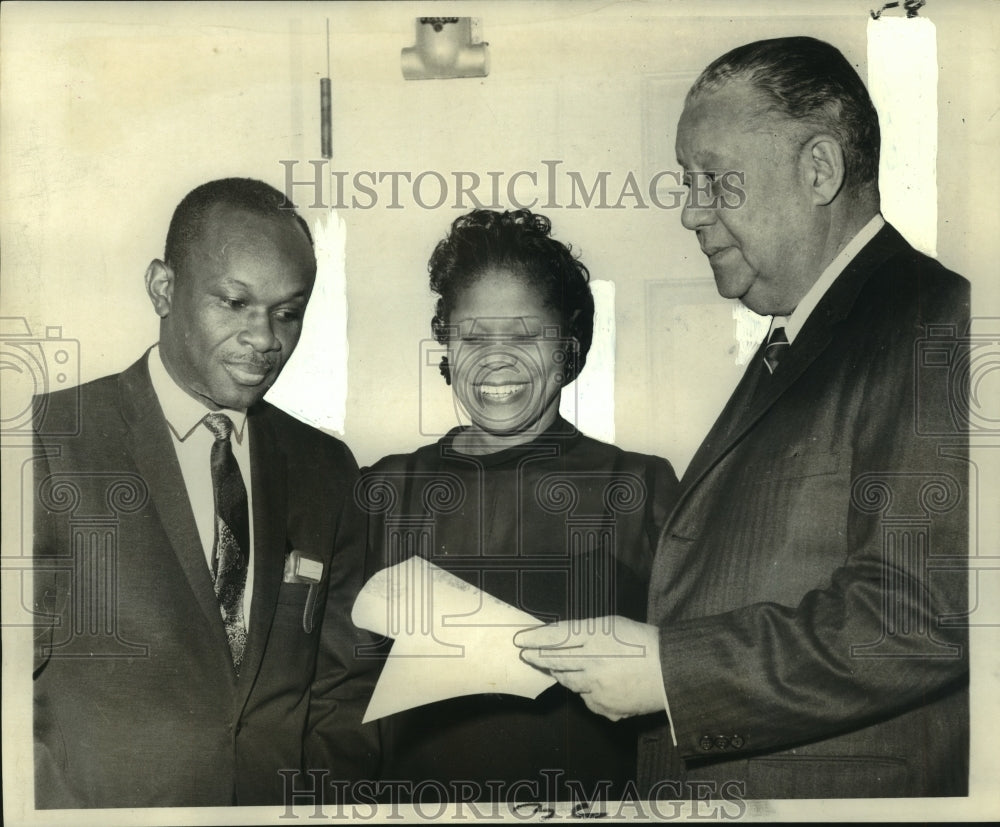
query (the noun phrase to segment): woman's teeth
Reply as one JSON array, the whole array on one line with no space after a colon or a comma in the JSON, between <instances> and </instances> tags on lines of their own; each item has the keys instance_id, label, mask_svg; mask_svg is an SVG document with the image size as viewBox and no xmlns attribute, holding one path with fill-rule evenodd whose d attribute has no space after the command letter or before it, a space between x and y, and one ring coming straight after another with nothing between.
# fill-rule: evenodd
<instances>
[{"instance_id":1,"label":"woman's teeth","mask_svg":"<svg viewBox=\"0 0 1000 827\"><path fill-rule=\"evenodd\" d=\"M485 400L492 401L505 401L524 390L525 385L521 384L507 384L503 385L480 385L478 388L480 394Z\"/></svg>"}]
</instances>

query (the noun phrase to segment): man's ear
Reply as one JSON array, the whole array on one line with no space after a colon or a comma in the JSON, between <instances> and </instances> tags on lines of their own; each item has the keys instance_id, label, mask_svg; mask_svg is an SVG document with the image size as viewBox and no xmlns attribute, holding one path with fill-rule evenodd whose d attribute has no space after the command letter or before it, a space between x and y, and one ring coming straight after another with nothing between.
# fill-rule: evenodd
<instances>
[{"instance_id":1,"label":"man's ear","mask_svg":"<svg viewBox=\"0 0 1000 827\"><path fill-rule=\"evenodd\" d=\"M834 136L820 134L812 138L804 148L807 153L807 167L814 205L821 206L831 203L840 191L844 183L845 171L843 150L838 140Z\"/></svg>"},{"instance_id":2,"label":"man's ear","mask_svg":"<svg viewBox=\"0 0 1000 827\"><path fill-rule=\"evenodd\" d=\"M171 267L159 259L154 259L147 269L145 276L145 282L147 293L158 316L162 318L168 316L171 308L173 291L175 280L175 273Z\"/></svg>"}]
</instances>

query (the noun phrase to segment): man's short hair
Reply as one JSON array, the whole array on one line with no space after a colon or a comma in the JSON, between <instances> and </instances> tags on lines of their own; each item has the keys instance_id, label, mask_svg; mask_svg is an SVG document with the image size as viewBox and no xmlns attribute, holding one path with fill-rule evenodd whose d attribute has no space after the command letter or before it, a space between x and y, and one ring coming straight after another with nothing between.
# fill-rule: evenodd
<instances>
[{"instance_id":1,"label":"man's short hair","mask_svg":"<svg viewBox=\"0 0 1000 827\"><path fill-rule=\"evenodd\" d=\"M860 77L841 52L830 44L814 38L798 36L757 41L734 49L714 61L701 74L687 95L689 101L700 93L715 91L731 81L744 81L756 88L768 105L760 114L777 113L838 138L844 154L846 188L855 190L866 185L877 185L880 143L880 132L877 112Z\"/></svg>"},{"instance_id":2,"label":"man's short hair","mask_svg":"<svg viewBox=\"0 0 1000 827\"><path fill-rule=\"evenodd\" d=\"M260 216L295 221L305 234L312 246L312 237L306 222L295 210L295 206L280 191L261 181L248 178L226 178L208 182L197 187L185 196L174 211L167 234L164 256L164 261L175 270L183 263L192 245L199 238L207 213L217 205L222 205L241 210Z\"/></svg>"}]
</instances>

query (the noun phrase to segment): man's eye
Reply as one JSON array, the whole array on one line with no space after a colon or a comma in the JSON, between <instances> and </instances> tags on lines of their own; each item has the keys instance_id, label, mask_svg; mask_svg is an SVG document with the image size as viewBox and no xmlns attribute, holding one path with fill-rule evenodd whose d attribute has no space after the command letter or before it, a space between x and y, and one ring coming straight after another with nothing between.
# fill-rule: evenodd
<instances>
[{"instance_id":1,"label":"man's eye","mask_svg":"<svg viewBox=\"0 0 1000 827\"><path fill-rule=\"evenodd\" d=\"M697 181L699 185L704 186L705 183L712 185L716 184L719 178L719 173L716 171L700 171L684 173L682 177L682 185L687 188L691 188L693 179Z\"/></svg>"},{"instance_id":2,"label":"man's eye","mask_svg":"<svg viewBox=\"0 0 1000 827\"><path fill-rule=\"evenodd\" d=\"M222 302L225 306L231 309L243 309L246 305L244 300L238 298L228 297L223 297Z\"/></svg>"},{"instance_id":3,"label":"man's eye","mask_svg":"<svg viewBox=\"0 0 1000 827\"><path fill-rule=\"evenodd\" d=\"M284 309L276 312L276 317L280 320L288 322L298 321L302 319L303 313L297 309Z\"/></svg>"}]
</instances>

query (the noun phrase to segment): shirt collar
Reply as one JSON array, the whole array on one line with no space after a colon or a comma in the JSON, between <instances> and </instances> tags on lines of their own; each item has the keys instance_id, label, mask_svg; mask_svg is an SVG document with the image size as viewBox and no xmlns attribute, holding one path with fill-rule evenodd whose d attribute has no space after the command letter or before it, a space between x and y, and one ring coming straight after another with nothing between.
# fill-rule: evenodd
<instances>
[{"instance_id":1,"label":"shirt collar","mask_svg":"<svg viewBox=\"0 0 1000 827\"><path fill-rule=\"evenodd\" d=\"M178 385L169 374L163 362L161 351L157 343L150 351L148 357L148 367L153 388L168 424L176 438L182 442L186 440L211 410L207 406L193 398ZM223 408L214 412L225 413L233 421L233 434L238 442L242 444L246 415L246 411Z\"/></svg>"},{"instance_id":2,"label":"shirt collar","mask_svg":"<svg viewBox=\"0 0 1000 827\"><path fill-rule=\"evenodd\" d=\"M793 312L788 316L776 316L772 318L769 333L778 327L784 326L789 343L792 343L808 318L838 276L842 273L853 258L869 243L885 224L883 217L877 213L846 245L827 267L801 300Z\"/></svg>"}]
</instances>

